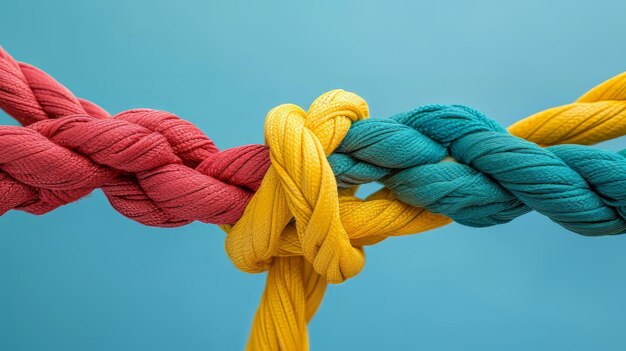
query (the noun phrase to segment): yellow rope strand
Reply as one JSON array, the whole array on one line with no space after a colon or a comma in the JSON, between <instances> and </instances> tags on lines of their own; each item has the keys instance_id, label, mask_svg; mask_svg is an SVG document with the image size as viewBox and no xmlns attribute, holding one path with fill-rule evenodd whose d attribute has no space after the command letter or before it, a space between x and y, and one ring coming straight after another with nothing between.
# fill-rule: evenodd
<instances>
[{"instance_id":1,"label":"yellow rope strand","mask_svg":"<svg viewBox=\"0 0 626 351\"><path fill-rule=\"evenodd\" d=\"M509 127L509 133L544 146L560 144L577 144L590 145L626 134L626 72L616 76L597 86L579 98L576 102L542 111L516 123Z\"/></svg>"}]
</instances>

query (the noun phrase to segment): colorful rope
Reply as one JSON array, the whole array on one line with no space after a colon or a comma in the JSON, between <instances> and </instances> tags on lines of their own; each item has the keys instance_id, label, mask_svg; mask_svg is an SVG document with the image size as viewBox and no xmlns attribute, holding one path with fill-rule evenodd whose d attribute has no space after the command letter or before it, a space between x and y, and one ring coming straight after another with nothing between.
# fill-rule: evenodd
<instances>
[{"instance_id":1,"label":"colorful rope","mask_svg":"<svg viewBox=\"0 0 626 351\"><path fill-rule=\"evenodd\" d=\"M266 288L255 317L248 346L250 350L308 350L307 325L321 302L328 282L337 284L359 273L365 262L363 246L376 243L388 237L422 232L454 221L471 226L487 226L507 222L533 209L568 229L583 235L621 234L626 231L626 155L579 145L553 145L560 144L592 144L626 134L626 72L594 88L574 103L544 111L515 124L507 130L477 111L464 106L430 105L385 119L369 118L366 102L355 94L336 89L321 96L305 111L294 105L280 105L268 113L265 132L267 145L249 145L221 151L195 126L169 113L144 109L126 111L112 116L92 102L77 97L41 70L15 60L0 48L0 106L25 127L0 126L0 215L13 208L41 215L101 188L117 212L148 226L176 227L196 220L219 224L227 232L226 249L235 266L247 272L269 271ZM363 200L354 196L357 184L379 181L386 187Z\"/></svg>"}]
</instances>

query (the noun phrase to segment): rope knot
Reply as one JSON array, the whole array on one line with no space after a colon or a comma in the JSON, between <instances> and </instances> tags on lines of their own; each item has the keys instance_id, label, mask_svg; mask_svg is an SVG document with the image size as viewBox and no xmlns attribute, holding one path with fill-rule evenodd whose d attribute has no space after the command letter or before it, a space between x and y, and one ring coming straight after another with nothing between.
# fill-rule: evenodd
<instances>
[{"instance_id":1,"label":"rope knot","mask_svg":"<svg viewBox=\"0 0 626 351\"><path fill-rule=\"evenodd\" d=\"M242 217L229 232L226 241L226 250L234 264L243 271L256 272L266 270L274 256L286 256L301 255L312 264L314 270L332 283L339 283L357 274L364 266L364 255L361 247L353 247L340 218L338 190L334 175L326 157L340 144L353 122L369 117L367 103L356 94L334 89L316 99L307 112L292 104L279 105L268 113L265 125L265 139L270 148L271 165L259 189L246 208Z\"/></svg>"}]
</instances>

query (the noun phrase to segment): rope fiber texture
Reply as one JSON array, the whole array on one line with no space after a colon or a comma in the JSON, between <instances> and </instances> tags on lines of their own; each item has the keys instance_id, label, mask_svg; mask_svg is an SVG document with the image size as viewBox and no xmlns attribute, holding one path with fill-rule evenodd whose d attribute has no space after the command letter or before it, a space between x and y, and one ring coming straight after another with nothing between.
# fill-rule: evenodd
<instances>
[{"instance_id":1,"label":"rope fiber texture","mask_svg":"<svg viewBox=\"0 0 626 351\"><path fill-rule=\"evenodd\" d=\"M452 222L479 227L505 223L534 209L575 233L594 236L626 232L626 153L606 151L585 146L626 134L626 72L591 89L574 103L540 112L506 129L474 109L457 105L428 105L385 119L370 118L366 102L355 94L336 89L317 98L307 111L290 104L278 106L268 113L265 130L266 145L248 145L221 151L198 128L171 113L146 109L124 111L113 116L94 103L77 97L47 74L31 65L18 62L0 47L0 107L24 126L0 126L0 215L14 208L39 215L81 198L100 187L113 207L124 216L150 226L173 227L196 221L219 224L227 233L225 248L236 267L247 272L268 272L266 287L255 316L248 345L248 350L308 350L307 326L321 302L328 283L340 283L360 272L365 262L363 246L375 244L388 237L423 232ZM386 186L363 200L354 196L357 185L377 181Z\"/></svg>"}]
</instances>

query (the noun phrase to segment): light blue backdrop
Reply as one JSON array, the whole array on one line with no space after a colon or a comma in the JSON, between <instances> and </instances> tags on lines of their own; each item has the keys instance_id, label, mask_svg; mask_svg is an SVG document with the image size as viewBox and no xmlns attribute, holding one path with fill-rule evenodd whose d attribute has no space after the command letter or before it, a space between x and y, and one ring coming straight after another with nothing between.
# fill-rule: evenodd
<instances>
[{"instance_id":1,"label":"light blue backdrop","mask_svg":"<svg viewBox=\"0 0 626 351\"><path fill-rule=\"evenodd\" d=\"M571 101L596 84L626 69L624 1L450 1L369 1L297 3L225 1L221 4L207 2L113 1L3 1L0 5L0 43L16 58L43 68L80 96L93 100L114 113L137 106L169 110L195 123L222 148L261 142L264 115L272 106L289 101L306 107L318 94L337 87L355 91L368 100L373 116L386 116L426 103L460 103L474 106L506 125L534 112ZM542 217L531 213L507 225L481 230L454 225L416 236L391 239L369 249L367 267L359 276L340 286L331 286L322 307L310 327L313 350L626 350L626 253L626 237L585 238L568 232ZM215 226L196 223L175 230L144 227L115 213L99 190L87 198L41 217L13 211L0 218L0 350L242 350L264 283L264 275L247 275L236 270L223 251L224 234ZM613 149L626 147L623 141L601 145ZM3 114L1 124L15 123Z\"/></svg>"}]
</instances>

